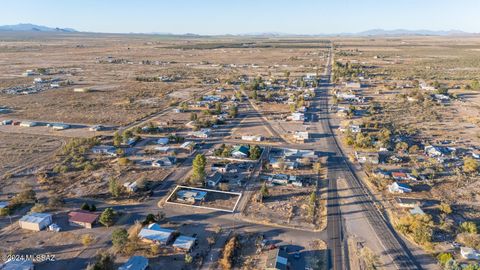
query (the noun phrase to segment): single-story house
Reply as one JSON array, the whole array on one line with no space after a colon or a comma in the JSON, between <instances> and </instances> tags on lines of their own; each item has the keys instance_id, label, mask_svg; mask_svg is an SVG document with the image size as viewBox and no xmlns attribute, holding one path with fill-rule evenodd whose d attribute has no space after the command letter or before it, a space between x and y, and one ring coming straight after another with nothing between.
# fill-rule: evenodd
<instances>
[{"instance_id":1,"label":"single-story house","mask_svg":"<svg viewBox=\"0 0 480 270\"><path fill-rule=\"evenodd\" d=\"M27 260L7 260L5 263L1 264L0 265L0 270L33 270L34 268L34 264L32 260L25 259Z\"/></svg>"},{"instance_id":2,"label":"single-story house","mask_svg":"<svg viewBox=\"0 0 480 270\"><path fill-rule=\"evenodd\" d=\"M362 87L361 83L357 82L345 82L344 84L346 88L360 88Z\"/></svg>"},{"instance_id":3,"label":"single-story house","mask_svg":"<svg viewBox=\"0 0 480 270\"><path fill-rule=\"evenodd\" d=\"M287 252L282 249L276 248L269 251L268 251L266 264L265 269L266 270L287 270L288 268L288 256Z\"/></svg>"},{"instance_id":4,"label":"single-story house","mask_svg":"<svg viewBox=\"0 0 480 270\"><path fill-rule=\"evenodd\" d=\"M163 228L159 225L155 223L151 223L153 224L149 224L146 228L142 228L138 235L140 239L141 239L146 242L153 243L155 243L165 245L171 240L175 231L175 230Z\"/></svg>"},{"instance_id":5,"label":"single-story house","mask_svg":"<svg viewBox=\"0 0 480 270\"><path fill-rule=\"evenodd\" d=\"M212 187L216 187L220 182L222 178L222 174L218 171L214 172L214 173L207 177L207 186Z\"/></svg>"},{"instance_id":6,"label":"single-story house","mask_svg":"<svg viewBox=\"0 0 480 270\"><path fill-rule=\"evenodd\" d=\"M152 166L155 167L166 167L173 166L176 162L176 158L172 156L168 156L170 157L162 157L152 162Z\"/></svg>"},{"instance_id":7,"label":"single-story house","mask_svg":"<svg viewBox=\"0 0 480 270\"><path fill-rule=\"evenodd\" d=\"M24 122L21 122L19 126L24 127L33 127L38 125L38 123L36 122L22 121Z\"/></svg>"},{"instance_id":8,"label":"single-story house","mask_svg":"<svg viewBox=\"0 0 480 270\"><path fill-rule=\"evenodd\" d=\"M118 270L146 270L149 264L148 259L142 256L131 256L128 261L118 268Z\"/></svg>"},{"instance_id":9,"label":"single-story house","mask_svg":"<svg viewBox=\"0 0 480 270\"><path fill-rule=\"evenodd\" d=\"M195 147L195 143L191 141L187 141L183 143L180 147L180 148L190 150L194 148Z\"/></svg>"},{"instance_id":10,"label":"single-story house","mask_svg":"<svg viewBox=\"0 0 480 270\"><path fill-rule=\"evenodd\" d=\"M95 154L101 154L108 155L113 157L117 156L117 151L115 147L114 146L102 145L98 145L100 146L96 146L92 147L92 152Z\"/></svg>"},{"instance_id":11,"label":"single-story house","mask_svg":"<svg viewBox=\"0 0 480 270\"><path fill-rule=\"evenodd\" d=\"M229 168L229 164L227 163L215 163L211 165L211 170L213 171L217 171L221 173L225 173L227 172Z\"/></svg>"},{"instance_id":12,"label":"single-story house","mask_svg":"<svg viewBox=\"0 0 480 270\"><path fill-rule=\"evenodd\" d=\"M276 174L272 176L271 175L268 179L268 182L275 185L286 185L292 182L297 180L297 177L294 175L280 174Z\"/></svg>"},{"instance_id":13,"label":"single-story house","mask_svg":"<svg viewBox=\"0 0 480 270\"><path fill-rule=\"evenodd\" d=\"M62 130L69 129L71 126L68 124L58 123L54 123L49 125L51 126L53 130Z\"/></svg>"},{"instance_id":14,"label":"single-story house","mask_svg":"<svg viewBox=\"0 0 480 270\"><path fill-rule=\"evenodd\" d=\"M415 199L408 198L404 198L396 197L395 200L398 206L404 208L413 208L421 205L420 201L419 201Z\"/></svg>"},{"instance_id":15,"label":"single-story house","mask_svg":"<svg viewBox=\"0 0 480 270\"><path fill-rule=\"evenodd\" d=\"M421 206L416 205L418 206L416 206L413 208L409 210L410 214L415 215L423 215L426 213L419 207Z\"/></svg>"},{"instance_id":16,"label":"single-story house","mask_svg":"<svg viewBox=\"0 0 480 270\"><path fill-rule=\"evenodd\" d=\"M168 146L158 146L154 148L154 150L164 154L169 152L174 150Z\"/></svg>"},{"instance_id":17,"label":"single-story house","mask_svg":"<svg viewBox=\"0 0 480 270\"><path fill-rule=\"evenodd\" d=\"M211 133L211 129L204 128L199 131L190 132L189 135L193 137L200 138L207 138L209 137Z\"/></svg>"},{"instance_id":18,"label":"single-story house","mask_svg":"<svg viewBox=\"0 0 480 270\"><path fill-rule=\"evenodd\" d=\"M172 246L177 249L179 249L187 252L190 251L195 244L196 239L197 238L180 235L174 242Z\"/></svg>"},{"instance_id":19,"label":"single-story house","mask_svg":"<svg viewBox=\"0 0 480 270\"><path fill-rule=\"evenodd\" d=\"M138 190L138 186L136 181L132 181L134 182L127 182L123 184L123 185L127 191L132 193L137 191Z\"/></svg>"},{"instance_id":20,"label":"single-story house","mask_svg":"<svg viewBox=\"0 0 480 270\"><path fill-rule=\"evenodd\" d=\"M293 136L296 141L304 142L308 140L310 136L309 132L303 131L295 131L294 135Z\"/></svg>"},{"instance_id":21,"label":"single-story house","mask_svg":"<svg viewBox=\"0 0 480 270\"><path fill-rule=\"evenodd\" d=\"M294 149L288 148L284 148L282 149L283 153L283 157L286 159L291 160L299 160L304 158L308 158L312 160L317 159L318 159L318 155L312 150Z\"/></svg>"},{"instance_id":22,"label":"single-story house","mask_svg":"<svg viewBox=\"0 0 480 270\"><path fill-rule=\"evenodd\" d=\"M391 174L393 179L398 181L407 180L409 179L407 174L403 172L392 172L392 174Z\"/></svg>"},{"instance_id":23,"label":"single-story house","mask_svg":"<svg viewBox=\"0 0 480 270\"><path fill-rule=\"evenodd\" d=\"M78 225L87 228L92 228L94 223L98 220L99 216L99 214L90 212L82 211L73 211L68 214L69 218L69 223L72 224Z\"/></svg>"},{"instance_id":24,"label":"single-story house","mask_svg":"<svg viewBox=\"0 0 480 270\"><path fill-rule=\"evenodd\" d=\"M442 157L442 156L450 154L452 151L452 150L446 147L444 147L428 145L429 146L425 146L424 151L428 156L433 157Z\"/></svg>"},{"instance_id":25,"label":"single-story house","mask_svg":"<svg viewBox=\"0 0 480 270\"><path fill-rule=\"evenodd\" d=\"M52 223L52 215L47 213L33 213L23 216L19 221L19 225L21 228L36 231L40 231L42 230Z\"/></svg>"},{"instance_id":26,"label":"single-story house","mask_svg":"<svg viewBox=\"0 0 480 270\"><path fill-rule=\"evenodd\" d=\"M247 158L249 155L249 147L244 145L239 145L234 147L231 153L232 157L239 158Z\"/></svg>"},{"instance_id":27,"label":"single-story house","mask_svg":"<svg viewBox=\"0 0 480 270\"><path fill-rule=\"evenodd\" d=\"M165 145L169 143L169 138L167 137L162 137L157 139L157 144L161 145Z\"/></svg>"},{"instance_id":28,"label":"single-story house","mask_svg":"<svg viewBox=\"0 0 480 270\"><path fill-rule=\"evenodd\" d=\"M355 157L359 163L364 164L368 163L373 164L378 164L379 162L379 156L378 152L361 152L355 151Z\"/></svg>"},{"instance_id":29,"label":"single-story house","mask_svg":"<svg viewBox=\"0 0 480 270\"><path fill-rule=\"evenodd\" d=\"M269 160L270 166L274 169L282 169L293 170L297 168L298 168L298 162L294 161L290 161L282 159L274 158L270 158Z\"/></svg>"},{"instance_id":30,"label":"single-story house","mask_svg":"<svg viewBox=\"0 0 480 270\"><path fill-rule=\"evenodd\" d=\"M390 178L390 172L382 170L375 170L373 174L377 177L387 179L385 178Z\"/></svg>"},{"instance_id":31,"label":"single-story house","mask_svg":"<svg viewBox=\"0 0 480 270\"><path fill-rule=\"evenodd\" d=\"M301 112L293 112L290 117L292 121L301 121L301 122L305 121L305 114Z\"/></svg>"},{"instance_id":32,"label":"single-story house","mask_svg":"<svg viewBox=\"0 0 480 270\"><path fill-rule=\"evenodd\" d=\"M409 185L401 183L395 182L394 183L388 186L388 188L389 192L394 193L408 193L412 192L412 188Z\"/></svg>"},{"instance_id":33,"label":"single-story house","mask_svg":"<svg viewBox=\"0 0 480 270\"><path fill-rule=\"evenodd\" d=\"M480 253L476 250L472 248L468 247L461 247L461 255L464 259L475 260L480 260Z\"/></svg>"},{"instance_id":34,"label":"single-story house","mask_svg":"<svg viewBox=\"0 0 480 270\"><path fill-rule=\"evenodd\" d=\"M204 200L207 194L207 192L198 190L179 190L176 195L178 201L184 202L187 203L194 204L195 202L202 201Z\"/></svg>"},{"instance_id":35,"label":"single-story house","mask_svg":"<svg viewBox=\"0 0 480 270\"><path fill-rule=\"evenodd\" d=\"M241 140L248 141L255 141L259 142L263 140L263 137L261 136L253 136L245 135L241 137Z\"/></svg>"}]
</instances>

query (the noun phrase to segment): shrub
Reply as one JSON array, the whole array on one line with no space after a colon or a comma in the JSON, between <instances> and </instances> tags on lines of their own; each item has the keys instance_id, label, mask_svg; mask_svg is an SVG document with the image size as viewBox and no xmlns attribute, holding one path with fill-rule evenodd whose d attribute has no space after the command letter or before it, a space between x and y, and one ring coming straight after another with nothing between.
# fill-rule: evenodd
<instances>
[{"instance_id":1,"label":"shrub","mask_svg":"<svg viewBox=\"0 0 480 270\"><path fill-rule=\"evenodd\" d=\"M453 259L453 257L451 253L440 253L437 257L438 260L441 265L444 266L448 261Z\"/></svg>"},{"instance_id":2,"label":"shrub","mask_svg":"<svg viewBox=\"0 0 480 270\"><path fill-rule=\"evenodd\" d=\"M225 246L223 252L222 257L218 262L220 267L224 270L228 270L232 269L232 260L234 256L236 247L237 247L237 236L232 236L229 240Z\"/></svg>"},{"instance_id":3,"label":"shrub","mask_svg":"<svg viewBox=\"0 0 480 270\"><path fill-rule=\"evenodd\" d=\"M466 222L461 223L459 227L459 231L460 233L464 233L477 234L478 233L478 229L476 224L475 223L470 221L466 221Z\"/></svg>"},{"instance_id":4,"label":"shrub","mask_svg":"<svg viewBox=\"0 0 480 270\"><path fill-rule=\"evenodd\" d=\"M112 233L112 243L114 248L118 251L123 251L123 249L127 243L128 241L128 233L126 229L122 228L116 228Z\"/></svg>"}]
</instances>

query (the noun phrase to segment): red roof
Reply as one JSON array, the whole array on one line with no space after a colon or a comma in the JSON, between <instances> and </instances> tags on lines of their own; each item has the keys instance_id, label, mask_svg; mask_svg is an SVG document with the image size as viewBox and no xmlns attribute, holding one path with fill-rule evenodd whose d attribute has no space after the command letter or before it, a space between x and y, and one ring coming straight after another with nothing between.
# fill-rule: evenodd
<instances>
[{"instance_id":1,"label":"red roof","mask_svg":"<svg viewBox=\"0 0 480 270\"><path fill-rule=\"evenodd\" d=\"M402 172L392 172L392 176L395 177L405 178L407 177L406 173Z\"/></svg>"},{"instance_id":2,"label":"red roof","mask_svg":"<svg viewBox=\"0 0 480 270\"><path fill-rule=\"evenodd\" d=\"M69 221L73 222L90 223L90 224L94 223L97 219L99 215L95 213L85 212L77 211L73 211L68 214L69 216Z\"/></svg>"}]
</instances>

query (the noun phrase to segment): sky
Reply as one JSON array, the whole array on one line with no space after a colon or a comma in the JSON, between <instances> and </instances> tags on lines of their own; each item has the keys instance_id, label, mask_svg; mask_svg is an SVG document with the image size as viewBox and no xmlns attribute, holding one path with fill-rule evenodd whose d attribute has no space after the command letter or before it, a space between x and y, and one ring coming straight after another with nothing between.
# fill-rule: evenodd
<instances>
[{"instance_id":1,"label":"sky","mask_svg":"<svg viewBox=\"0 0 480 270\"><path fill-rule=\"evenodd\" d=\"M300 0L137 0L2 0L0 4L0 25L30 23L52 27L73 28L80 31L118 33L150 33L154 32L182 34L191 33L208 35L258 33L273 32L295 34L318 34L351 33L374 29L397 29L458 30L480 33L480 20L478 16L480 9L480 0Z\"/></svg>"}]
</instances>

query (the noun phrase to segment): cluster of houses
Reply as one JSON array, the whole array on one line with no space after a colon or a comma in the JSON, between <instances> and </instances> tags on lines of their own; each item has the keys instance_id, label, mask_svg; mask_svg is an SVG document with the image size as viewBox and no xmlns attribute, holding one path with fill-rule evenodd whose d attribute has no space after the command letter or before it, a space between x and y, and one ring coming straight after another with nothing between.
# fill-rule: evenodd
<instances>
[{"instance_id":1,"label":"cluster of houses","mask_svg":"<svg viewBox=\"0 0 480 270\"><path fill-rule=\"evenodd\" d=\"M13 95L25 95L39 93L46 90L59 88L60 86L68 84L68 82L62 79L56 78L50 79L46 79L38 77L40 78L35 78L32 85L14 86L2 89L1 92L2 93ZM22 75L27 76L32 76L37 75L32 70L28 70Z\"/></svg>"}]
</instances>

